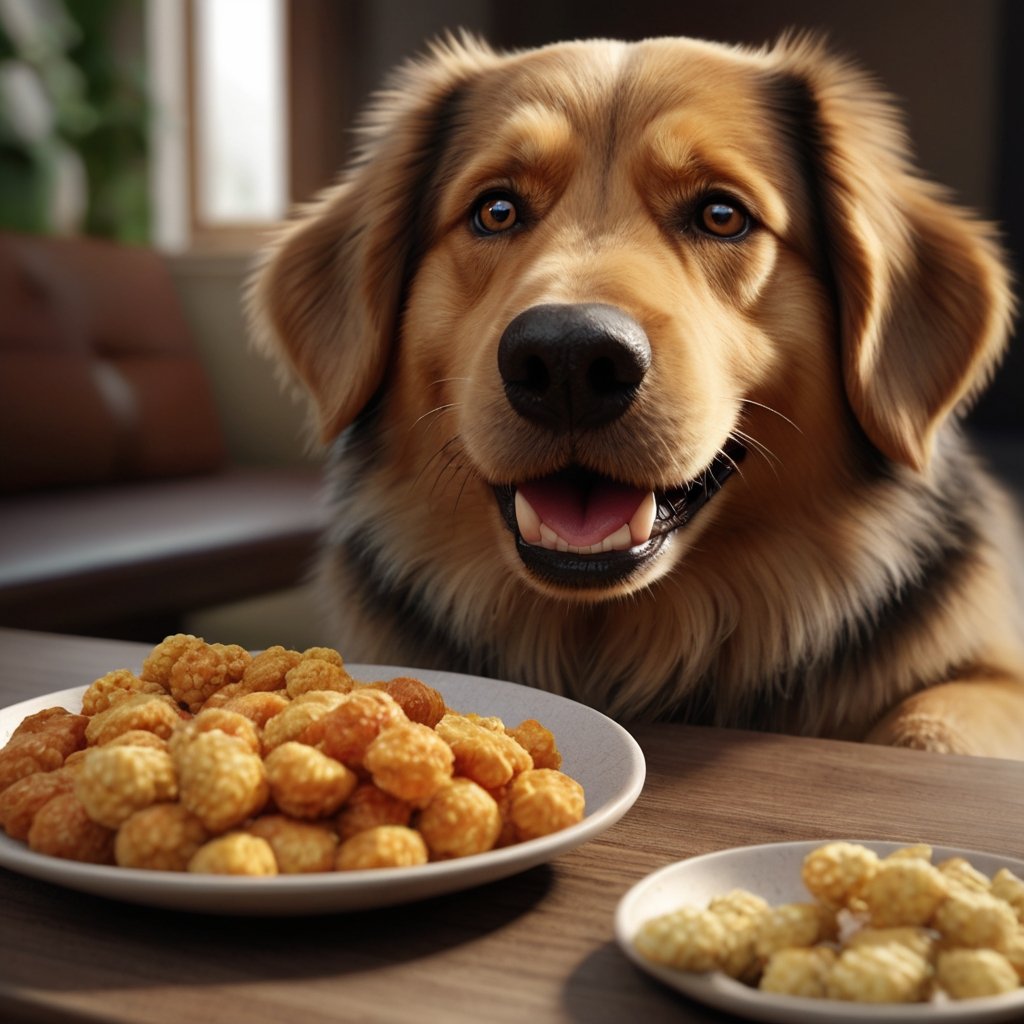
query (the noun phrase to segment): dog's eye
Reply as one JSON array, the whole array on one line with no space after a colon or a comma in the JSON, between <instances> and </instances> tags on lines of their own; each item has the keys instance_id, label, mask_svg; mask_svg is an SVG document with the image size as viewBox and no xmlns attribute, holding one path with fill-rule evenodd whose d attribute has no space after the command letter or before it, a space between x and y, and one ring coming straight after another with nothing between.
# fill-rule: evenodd
<instances>
[{"instance_id":1,"label":"dog's eye","mask_svg":"<svg viewBox=\"0 0 1024 1024\"><path fill-rule=\"evenodd\" d=\"M490 235L507 231L519 223L519 214L515 200L507 194L493 194L485 197L477 203L472 216L472 225L478 233Z\"/></svg>"},{"instance_id":2,"label":"dog's eye","mask_svg":"<svg viewBox=\"0 0 1024 1024\"><path fill-rule=\"evenodd\" d=\"M723 239L736 239L746 234L751 226L751 218L745 209L737 203L726 198L719 197L706 200L697 208L696 225L701 231Z\"/></svg>"}]
</instances>

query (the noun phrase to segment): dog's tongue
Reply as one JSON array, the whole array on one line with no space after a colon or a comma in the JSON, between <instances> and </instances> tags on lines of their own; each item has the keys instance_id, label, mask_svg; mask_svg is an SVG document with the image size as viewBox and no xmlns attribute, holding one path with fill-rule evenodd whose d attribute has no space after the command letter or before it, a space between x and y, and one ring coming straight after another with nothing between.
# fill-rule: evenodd
<instances>
[{"instance_id":1,"label":"dog's tongue","mask_svg":"<svg viewBox=\"0 0 1024 1024\"><path fill-rule=\"evenodd\" d=\"M598 479L584 483L558 478L548 478L519 485L519 491L545 523L569 544L582 547L599 543L630 521L648 492L608 480Z\"/></svg>"}]
</instances>

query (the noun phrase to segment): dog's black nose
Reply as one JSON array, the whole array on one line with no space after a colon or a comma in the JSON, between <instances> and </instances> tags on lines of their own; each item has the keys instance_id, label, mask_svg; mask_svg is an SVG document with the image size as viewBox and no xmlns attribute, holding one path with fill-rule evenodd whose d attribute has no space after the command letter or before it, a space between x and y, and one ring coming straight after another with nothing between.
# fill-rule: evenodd
<instances>
[{"instance_id":1,"label":"dog's black nose","mask_svg":"<svg viewBox=\"0 0 1024 1024\"><path fill-rule=\"evenodd\" d=\"M529 308L511 320L503 334L498 349L498 366L510 404L522 416L555 431L596 427L609 422L623 414L636 396L652 359L649 341L642 327L631 317L615 307L601 304L547 304Z\"/></svg>"}]
</instances>

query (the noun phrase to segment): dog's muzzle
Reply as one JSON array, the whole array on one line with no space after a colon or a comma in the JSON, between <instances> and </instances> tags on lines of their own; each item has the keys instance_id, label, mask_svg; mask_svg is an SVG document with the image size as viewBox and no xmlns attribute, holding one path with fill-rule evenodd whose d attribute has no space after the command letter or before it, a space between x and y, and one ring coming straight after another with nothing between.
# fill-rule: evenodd
<instances>
[{"instance_id":1,"label":"dog's muzzle","mask_svg":"<svg viewBox=\"0 0 1024 1024\"><path fill-rule=\"evenodd\" d=\"M494 488L504 520L517 539L517 550L525 566L538 578L562 588L580 589L607 588L629 580L662 553L673 532L690 522L694 514L720 489L746 451L730 439L715 459L693 480L661 492L618 481L573 464L547 477ZM591 431L613 422L625 413L637 397L651 364L651 345L642 327L622 310L599 304L535 306L519 314L507 327L498 346L498 365L507 398L514 411L539 429L554 435Z\"/></svg>"}]
</instances>

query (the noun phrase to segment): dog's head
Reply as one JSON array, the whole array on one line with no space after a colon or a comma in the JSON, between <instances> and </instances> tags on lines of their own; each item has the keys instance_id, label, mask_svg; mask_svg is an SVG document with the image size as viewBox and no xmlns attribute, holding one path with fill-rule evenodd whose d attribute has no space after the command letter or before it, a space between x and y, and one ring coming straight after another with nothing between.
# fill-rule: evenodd
<instances>
[{"instance_id":1,"label":"dog's head","mask_svg":"<svg viewBox=\"0 0 1024 1024\"><path fill-rule=\"evenodd\" d=\"M503 550L513 573L546 593L589 600L634 591L672 570L712 527L739 535L753 523L803 515L822 490L856 489L856 465L872 460L926 473L939 425L972 398L991 372L1004 344L1011 299L991 234L914 173L892 105L863 75L804 40L756 52L679 39L638 43L582 42L502 56L473 41L448 42L402 70L367 119L363 149L341 181L284 230L258 273L251 302L254 318L311 394L322 439L372 419L375 468L430 523L419 540Z\"/></svg>"}]
</instances>

